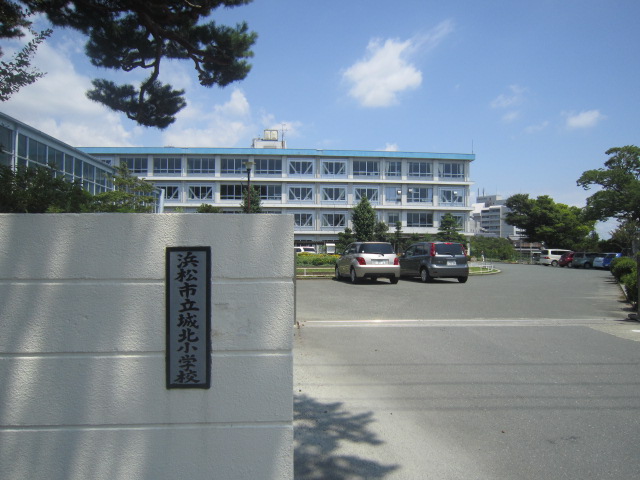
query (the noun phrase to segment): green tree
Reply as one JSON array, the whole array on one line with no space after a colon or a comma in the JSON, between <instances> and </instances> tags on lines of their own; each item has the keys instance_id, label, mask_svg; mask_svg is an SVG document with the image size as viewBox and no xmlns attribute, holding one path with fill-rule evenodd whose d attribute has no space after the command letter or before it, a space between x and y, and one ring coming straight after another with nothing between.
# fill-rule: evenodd
<instances>
[{"instance_id":1,"label":"green tree","mask_svg":"<svg viewBox=\"0 0 640 480\"><path fill-rule=\"evenodd\" d=\"M62 177L56 177L53 169L42 167L19 167L15 170L8 166L0 165L0 213L31 213L64 212L78 213L86 209L91 201L91 195L83 189L80 183L73 183L65 181Z\"/></svg>"},{"instance_id":2,"label":"green tree","mask_svg":"<svg viewBox=\"0 0 640 480\"><path fill-rule=\"evenodd\" d=\"M584 171L576 183L587 191L593 186L600 186L599 190L587 198L586 214L591 218L597 220L605 220L612 217L624 221L630 221L640 224L640 148L635 146L627 146L616 148L612 148L604 152L611 157L605 161L605 168Z\"/></svg>"},{"instance_id":3,"label":"green tree","mask_svg":"<svg viewBox=\"0 0 640 480\"><path fill-rule=\"evenodd\" d=\"M461 229L455 217L450 213L446 213L441 219L439 228L436 237L438 241L457 242L463 243L466 241L466 237L458 232L461 230Z\"/></svg>"},{"instance_id":4,"label":"green tree","mask_svg":"<svg viewBox=\"0 0 640 480\"><path fill-rule=\"evenodd\" d=\"M394 248L396 252L404 251L403 234L402 229L402 225L401 221L397 221L395 225L395 229L393 234L393 238Z\"/></svg>"},{"instance_id":5,"label":"green tree","mask_svg":"<svg viewBox=\"0 0 640 480\"><path fill-rule=\"evenodd\" d=\"M52 31L48 29L41 32L30 31L34 37L21 50L14 54L13 58L10 62L0 61L0 101L6 101L15 93L23 87L31 84L42 78L45 74L31 67L31 60L38 47L47 37L51 35ZM0 48L0 59L2 56L2 51ZM21 36L22 32L19 32L17 36ZM4 12L0 6L0 12ZM0 32L0 39L3 35Z\"/></svg>"},{"instance_id":6,"label":"green tree","mask_svg":"<svg viewBox=\"0 0 640 480\"><path fill-rule=\"evenodd\" d=\"M375 211L366 197L362 197L359 203L352 209L351 218L353 226L353 230L356 237L357 241L372 241L374 238L375 228L377 221L377 216Z\"/></svg>"},{"instance_id":7,"label":"green tree","mask_svg":"<svg viewBox=\"0 0 640 480\"><path fill-rule=\"evenodd\" d=\"M117 167L114 175L112 178L115 190L101 193L94 196L88 211L99 212L142 213L147 213L152 212L157 198L154 194L155 189L154 185L138 178L137 176L131 175L126 165L122 164Z\"/></svg>"},{"instance_id":8,"label":"green tree","mask_svg":"<svg viewBox=\"0 0 640 480\"><path fill-rule=\"evenodd\" d=\"M217 207L210 204L206 204L202 203L196 210L196 213L221 213L222 211L220 207Z\"/></svg>"},{"instance_id":9,"label":"green tree","mask_svg":"<svg viewBox=\"0 0 640 480\"><path fill-rule=\"evenodd\" d=\"M346 248L351 243L356 241L356 237L351 229L347 227L343 232L338 232L338 239L336 243L336 253L341 254Z\"/></svg>"},{"instance_id":10,"label":"green tree","mask_svg":"<svg viewBox=\"0 0 640 480\"><path fill-rule=\"evenodd\" d=\"M605 240L600 241L599 246L601 252L620 252L624 254L631 254L633 243L637 236L637 232L640 227L639 223L632 221L624 221L619 224L615 230L610 232L610 238Z\"/></svg>"},{"instance_id":11,"label":"green tree","mask_svg":"<svg viewBox=\"0 0 640 480\"><path fill-rule=\"evenodd\" d=\"M258 188L254 186L250 186L250 194L246 188L243 192L242 200L240 205L243 213L262 213L260 192Z\"/></svg>"},{"instance_id":12,"label":"green tree","mask_svg":"<svg viewBox=\"0 0 640 480\"><path fill-rule=\"evenodd\" d=\"M120 85L105 79L93 79L93 89L87 93L89 98L125 115L141 125L164 128L174 122L175 116L186 104L183 90L176 90L170 85L159 82L162 60L186 60L193 64L200 84L207 87L215 85L224 86L246 77L251 67L247 60L253 56L251 49L257 37L244 22L231 27L205 21L218 7L228 8L248 4L253 0L200 0L191 2L182 0L151 0L147 1L129 0L110 1L102 0L0 0L0 11L3 23L0 29L0 38L15 38L21 36L22 28L31 28L31 14L44 14L54 26L74 29L89 37L84 51L94 66L128 72L138 69L146 70L150 74L138 85L128 84Z\"/></svg>"},{"instance_id":13,"label":"green tree","mask_svg":"<svg viewBox=\"0 0 640 480\"><path fill-rule=\"evenodd\" d=\"M516 256L516 251L514 246L508 239L495 237L474 236L469 239L471 247L471 255L478 257L484 253L486 259L511 260Z\"/></svg>"},{"instance_id":14,"label":"green tree","mask_svg":"<svg viewBox=\"0 0 640 480\"><path fill-rule=\"evenodd\" d=\"M528 194L517 194L508 198L504 204L511 210L504 216L507 223L522 229L531 242L543 242L547 246L562 248L573 249L583 242L594 229L596 221L588 219L581 208L553 202L552 198L546 195L540 196L535 199L530 199Z\"/></svg>"},{"instance_id":15,"label":"green tree","mask_svg":"<svg viewBox=\"0 0 640 480\"><path fill-rule=\"evenodd\" d=\"M384 242L389 242L389 235L388 233L389 227L384 221L380 221L375 223L374 230L374 237L373 237L375 241Z\"/></svg>"}]
</instances>

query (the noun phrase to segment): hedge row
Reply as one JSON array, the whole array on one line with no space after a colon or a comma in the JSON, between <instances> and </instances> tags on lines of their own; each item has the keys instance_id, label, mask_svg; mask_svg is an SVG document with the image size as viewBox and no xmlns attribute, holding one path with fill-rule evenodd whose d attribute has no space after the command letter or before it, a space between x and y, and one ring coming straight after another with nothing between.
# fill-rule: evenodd
<instances>
[{"instance_id":1,"label":"hedge row","mask_svg":"<svg viewBox=\"0 0 640 480\"><path fill-rule=\"evenodd\" d=\"M628 299L634 303L638 303L637 263L634 259L627 257L614 258L611 264L611 272L618 281L624 286Z\"/></svg>"},{"instance_id":2,"label":"hedge row","mask_svg":"<svg viewBox=\"0 0 640 480\"><path fill-rule=\"evenodd\" d=\"M313 266L328 265L333 266L340 255L320 254L316 254L303 252L296 255L296 266Z\"/></svg>"}]
</instances>

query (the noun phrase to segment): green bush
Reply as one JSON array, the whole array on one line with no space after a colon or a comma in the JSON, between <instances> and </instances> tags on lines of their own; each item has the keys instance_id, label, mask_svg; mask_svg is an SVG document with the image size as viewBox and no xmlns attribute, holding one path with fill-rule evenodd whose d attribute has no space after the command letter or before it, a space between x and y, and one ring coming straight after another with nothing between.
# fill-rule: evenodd
<instances>
[{"instance_id":1,"label":"green bush","mask_svg":"<svg viewBox=\"0 0 640 480\"><path fill-rule=\"evenodd\" d=\"M303 252L296 255L296 264L299 266L312 266L329 265L333 266L339 256L337 255L323 254L319 254L307 253Z\"/></svg>"},{"instance_id":2,"label":"green bush","mask_svg":"<svg viewBox=\"0 0 640 480\"><path fill-rule=\"evenodd\" d=\"M630 273L636 269L636 262L634 259L627 257L614 258L611 264L611 272L618 281L621 281L622 277Z\"/></svg>"},{"instance_id":3,"label":"green bush","mask_svg":"<svg viewBox=\"0 0 640 480\"><path fill-rule=\"evenodd\" d=\"M637 304L638 300L638 291L637 274L637 270L635 269L629 273L628 273L621 278L621 281L624 285L626 292L628 300Z\"/></svg>"}]
</instances>

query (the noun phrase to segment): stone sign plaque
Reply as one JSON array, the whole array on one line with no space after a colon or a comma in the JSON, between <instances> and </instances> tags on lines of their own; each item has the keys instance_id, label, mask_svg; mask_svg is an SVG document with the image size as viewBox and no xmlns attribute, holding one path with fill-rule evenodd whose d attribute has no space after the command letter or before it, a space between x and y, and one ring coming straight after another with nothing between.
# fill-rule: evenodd
<instances>
[{"instance_id":1,"label":"stone sign plaque","mask_svg":"<svg viewBox=\"0 0 640 480\"><path fill-rule=\"evenodd\" d=\"M211 366L211 341L210 337L211 321L211 247L168 247L166 253L166 388L210 388Z\"/></svg>"}]
</instances>

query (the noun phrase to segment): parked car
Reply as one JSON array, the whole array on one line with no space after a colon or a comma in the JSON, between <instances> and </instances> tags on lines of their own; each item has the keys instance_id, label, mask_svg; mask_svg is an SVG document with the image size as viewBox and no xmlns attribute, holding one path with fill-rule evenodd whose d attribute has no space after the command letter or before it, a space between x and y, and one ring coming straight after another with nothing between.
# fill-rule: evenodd
<instances>
[{"instance_id":1,"label":"parked car","mask_svg":"<svg viewBox=\"0 0 640 480\"><path fill-rule=\"evenodd\" d=\"M391 244L386 242L354 242L347 246L344 252L336 262L335 271L335 279L339 280L344 277L349 277L352 283L356 283L365 278L369 278L375 281L381 277L389 279L390 283L397 284L400 277L400 267L398 258Z\"/></svg>"},{"instance_id":2,"label":"parked car","mask_svg":"<svg viewBox=\"0 0 640 480\"><path fill-rule=\"evenodd\" d=\"M561 256L565 253L570 252L570 250L564 249L552 249L541 249L540 259L539 263L546 266L550 265L555 267L559 265L559 260Z\"/></svg>"},{"instance_id":3,"label":"parked car","mask_svg":"<svg viewBox=\"0 0 640 480\"><path fill-rule=\"evenodd\" d=\"M577 268L583 268L588 269L593 267L593 262L594 258L598 255L598 253L592 252L575 252L571 265L572 267Z\"/></svg>"},{"instance_id":4,"label":"parked car","mask_svg":"<svg viewBox=\"0 0 640 480\"><path fill-rule=\"evenodd\" d=\"M420 277L423 282L429 282L434 278L456 278L460 283L464 283L468 280L469 270L466 253L463 245L459 243L443 242L421 242L410 245L400 258L400 270L401 276L412 277Z\"/></svg>"},{"instance_id":5,"label":"parked car","mask_svg":"<svg viewBox=\"0 0 640 480\"><path fill-rule=\"evenodd\" d=\"M598 253L593 259L593 265L592 263L593 268L602 269L603 267L603 262L606 255L605 253Z\"/></svg>"},{"instance_id":6,"label":"parked car","mask_svg":"<svg viewBox=\"0 0 640 480\"><path fill-rule=\"evenodd\" d=\"M570 251L563 254L558 261L558 266L563 267L570 267L573 259L574 252Z\"/></svg>"},{"instance_id":7,"label":"parked car","mask_svg":"<svg viewBox=\"0 0 640 480\"><path fill-rule=\"evenodd\" d=\"M602 263L602 268L609 270L611 267L611 263L614 258L622 257L622 253L606 253Z\"/></svg>"},{"instance_id":8,"label":"parked car","mask_svg":"<svg viewBox=\"0 0 640 480\"><path fill-rule=\"evenodd\" d=\"M295 253L304 253L302 252L311 253L316 253L316 251L315 247L309 246L295 246L294 249Z\"/></svg>"}]
</instances>

